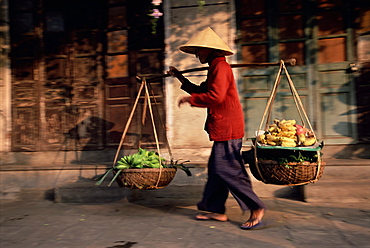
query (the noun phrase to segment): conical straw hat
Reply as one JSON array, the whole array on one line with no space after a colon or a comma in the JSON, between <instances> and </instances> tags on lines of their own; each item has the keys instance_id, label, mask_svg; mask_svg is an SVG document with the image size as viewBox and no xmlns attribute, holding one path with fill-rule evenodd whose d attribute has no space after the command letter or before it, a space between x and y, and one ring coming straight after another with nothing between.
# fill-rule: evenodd
<instances>
[{"instance_id":1,"label":"conical straw hat","mask_svg":"<svg viewBox=\"0 0 370 248\"><path fill-rule=\"evenodd\" d=\"M220 50L225 51L225 55L231 55L234 53L233 52L223 40L209 27L208 27L194 36L194 37L185 44L179 47L180 50L186 53L195 54L196 47L197 48L202 47L216 49Z\"/></svg>"}]
</instances>

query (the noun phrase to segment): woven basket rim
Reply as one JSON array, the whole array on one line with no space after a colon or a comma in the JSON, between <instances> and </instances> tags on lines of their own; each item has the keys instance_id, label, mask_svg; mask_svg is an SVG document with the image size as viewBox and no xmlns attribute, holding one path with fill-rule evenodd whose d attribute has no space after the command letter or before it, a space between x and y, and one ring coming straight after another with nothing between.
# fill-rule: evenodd
<instances>
[{"instance_id":1,"label":"woven basket rim","mask_svg":"<svg viewBox=\"0 0 370 248\"><path fill-rule=\"evenodd\" d=\"M259 167L260 173L259 175L258 172L252 170L253 176L258 180L263 182L267 184L284 185L290 186L299 185L304 185L310 183L316 182L320 178L322 177L323 171L326 164L326 161L321 161L320 166L318 163L314 163L306 164L298 163L294 165L290 168L285 167L285 165L275 164L263 164L259 163L251 166ZM311 172L307 174L300 174L304 168L315 168L315 173ZM319 171L319 166L321 167ZM280 171L283 170L284 172Z\"/></svg>"},{"instance_id":2,"label":"woven basket rim","mask_svg":"<svg viewBox=\"0 0 370 248\"><path fill-rule=\"evenodd\" d=\"M126 169L122 169L121 173L132 172L158 172L158 174L161 170L162 172L164 171L175 171L178 169L174 167L172 168L134 168Z\"/></svg>"},{"instance_id":3,"label":"woven basket rim","mask_svg":"<svg viewBox=\"0 0 370 248\"><path fill-rule=\"evenodd\" d=\"M311 162L307 161L297 162L288 162L285 164L280 164L275 160L262 160L257 162L259 163L258 164L263 166L266 165L272 165L279 166L284 165L282 166L287 165L294 165L292 164L299 165L303 165L308 166L310 165L315 166L319 164L318 162ZM262 161L271 161L276 162L276 165L275 163L273 164L262 164ZM326 165L326 161L323 160L319 163L322 165ZM306 163L308 162L309 164Z\"/></svg>"}]
</instances>

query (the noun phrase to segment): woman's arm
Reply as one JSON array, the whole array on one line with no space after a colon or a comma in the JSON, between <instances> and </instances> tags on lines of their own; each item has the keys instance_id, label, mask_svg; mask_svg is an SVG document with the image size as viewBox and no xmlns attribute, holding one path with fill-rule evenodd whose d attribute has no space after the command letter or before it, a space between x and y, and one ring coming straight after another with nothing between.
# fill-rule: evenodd
<instances>
[{"instance_id":1,"label":"woman's arm","mask_svg":"<svg viewBox=\"0 0 370 248\"><path fill-rule=\"evenodd\" d=\"M182 75L182 73L177 70L177 68L171 66L169 67L169 71L167 71L167 73L177 78L181 83L181 89L190 94L195 93L203 93L207 91L207 84L208 83L204 82L199 85L197 85L191 82L186 78Z\"/></svg>"}]
</instances>

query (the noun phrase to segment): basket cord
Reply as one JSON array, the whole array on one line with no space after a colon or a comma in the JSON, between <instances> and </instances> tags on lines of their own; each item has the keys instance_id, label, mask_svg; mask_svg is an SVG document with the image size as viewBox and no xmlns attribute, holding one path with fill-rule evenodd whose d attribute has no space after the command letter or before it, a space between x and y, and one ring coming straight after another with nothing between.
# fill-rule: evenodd
<instances>
[{"instance_id":1,"label":"basket cord","mask_svg":"<svg viewBox=\"0 0 370 248\"><path fill-rule=\"evenodd\" d=\"M150 100L148 88L145 78L143 78L144 85L145 89L145 94L147 98L149 111L153 128L154 138L155 136L156 145L159 156L159 165L160 163L159 170L159 174L158 179L156 183L156 187L157 187L160 181L161 176L162 172L162 167L161 165L162 163L160 155L161 154L160 151L159 142L157 133L154 119L153 112L151 104L151 100Z\"/></svg>"},{"instance_id":2,"label":"basket cord","mask_svg":"<svg viewBox=\"0 0 370 248\"><path fill-rule=\"evenodd\" d=\"M291 80L288 79L288 84L293 97L294 102L296 107L302 123L305 128L305 122L303 116L302 109L301 111L300 105L299 103L300 99L298 95L298 93L296 93L295 88L293 83L290 83ZM290 76L288 72L286 70L285 72L286 76L290 78ZM303 106L302 107L303 109Z\"/></svg>"},{"instance_id":3,"label":"basket cord","mask_svg":"<svg viewBox=\"0 0 370 248\"><path fill-rule=\"evenodd\" d=\"M161 115L158 107L158 103L155 97L155 95L152 87L149 81L147 81L148 89L149 89L153 99L155 108L157 113L159 117L160 126L165 130L166 130L165 124L164 123L161 117ZM168 140L167 135L164 135L165 142L168 150L170 159L173 160L173 157L170 145Z\"/></svg>"},{"instance_id":4,"label":"basket cord","mask_svg":"<svg viewBox=\"0 0 370 248\"><path fill-rule=\"evenodd\" d=\"M268 113L265 125L264 130L267 130L268 128L268 123L270 123L272 111L272 106L274 102L276 97L276 93L275 93L277 88L281 81L281 77L277 77L276 80L276 84L275 82L274 86L276 85L275 89L273 89L274 91L274 93L271 98L271 103L268 110Z\"/></svg>"},{"instance_id":5,"label":"basket cord","mask_svg":"<svg viewBox=\"0 0 370 248\"><path fill-rule=\"evenodd\" d=\"M321 159L321 155L320 151L317 151L317 156L318 154L317 161L317 169L315 177L316 178L312 181L314 182L318 180L318 177L321 169L322 163Z\"/></svg>"},{"instance_id":6,"label":"basket cord","mask_svg":"<svg viewBox=\"0 0 370 248\"><path fill-rule=\"evenodd\" d=\"M262 126L267 115L270 116L272 106L272 102L273 102L275 97L277 88L280 82L280 76L282 69L282 65L280 62L280 65L275 81L271 92L265 109L263 115L262 119L260 123L258 131L261 130L262 130ZM265 128L266 130L268 123L266 120Z\"/></svg>"},{"instance_id":7,"label":"basket cord","mask_svg":"<svg viewBox=\"0 0 370 248\"><path fill-rule=\"evenodd\" d=\"M138 144L138 148L140 148L142 143L141 140L142 142L142 136L145 123L146 119L146 115L148 106L148 96L145 94L143 107L141 121L141 126L139 138Z\"/></svg>"},{"instance_id":8,"label":"basket cord","mask_svg":"<svg viewBox=\"0 0 370 248\"><path fill-rule=\"evenodd\" d=\"M305 123L303 120L302 113L304 117L306 122L309 126L309 127L313 134L316 140L316 135L313 129L303 105L301 101L298 93L290 76L286 67L283 60L281 63L284 69L291 91L293 95L294 100L299 113L303 124Z\"/></svg>"},{"instance_id":9,"label":"basket cord","mask_svg":"<svg viewBox=\"0 0 370 248\"><path fill-rule=\"evenodd\" d=\"M255 168L256 168L259 175L261 179L265 184L266 182L266 181L263 176L259 168L257 154L257 141L256 139L254 144L252 141L253 152L254 151Z\"/></svg>"},{"instance_id":10,"label":"basket cord","mask_svg":"<svg viewBox=\"0 0 370 248\"><path fill-rule=\"evenodd\" d=\"M142 91L144 87L145 83L143 80L142 82L139 89L136 99L134 103L134 105L130 114L127 122L122 135L118 148L116 152L113 164L113 166L115 165L118 159L119 153L122 147L124 139L127 133L129 127L132 121L134 113L137 107L138 102Z\"/></svg>"}]
</instances>

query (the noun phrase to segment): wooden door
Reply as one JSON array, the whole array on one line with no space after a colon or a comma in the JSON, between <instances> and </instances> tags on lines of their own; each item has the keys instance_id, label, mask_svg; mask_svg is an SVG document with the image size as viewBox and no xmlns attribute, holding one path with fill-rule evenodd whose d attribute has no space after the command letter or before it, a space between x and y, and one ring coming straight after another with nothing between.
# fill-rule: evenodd
<instances>
[{"instance_id":1,"label":"wooden door","mask_svg":"<svg viewBox=\"0 0 370 248\"><path fill-rule=\"evenodd\" d=\"M12 146L14 151L73 150L99 149L103 147L103 111L99 103L102 99L103 51L103 42L102 33L103 27L102 18L104 7L103 2L98 0L94 1L81 0L77 1L66 0L46 1L18 0L10 2L11 32L12 58L12 97L13 125Z\"/></svg>"},{"instance_id":2,"label":"wooden door","mask_svg":"<svg viewBox=\"0 0 370 248\"><path fill-rule=\"evenodd\" d=\"M107 66L107 70L105 84L105 117L111 127L107 128L108 133L107 140L107 145L111 147L117 147L122 137L123 131L127 123L137 95L140 84L140 79L155 77L163 73L164 32L163 25L163 18L156 19L157 26L154 30L152 24L153 19L149 15L154 7L151 2L150 0L130 1L115 0L108 4L107 46L107 52L106 56ZM126 149L141 147L146 148L151 147L155 147L155 140L149 112L146 112L146 121L142 125L142 115L144 100L144 94L142 94L123 144ZM165 124L163 84L163 80L159 79L154 81L148 81L152 98L152 105L160 143L163 144L165 140L165 127L160 124ZM162 5L154 6L161 11Z\"/></svg>"},{"instance_id":3,"label":"wooden door","mask_svg":"<svg viewBox=\"0 0 370 248\"><path fill-rule=\"evenodd\" d=\"M119 141L136 97L139 85L136 77L153 77L162 73L164 39L162 19L157 20L157 27L153 33L150 12L153 8L150 0L131 1L121 0L55 0L51 1L33 0L15 0L10 2L12 61L12 105L13 117L12 150L17 151L71 150L83 150L100 149L111 146L116 147ZM155 142L152 128L149 121L141 128L141 106L139 106L125 142L125 147L137 147L138 139L142 134L144 144L152 146ZM162 79L150 83L156 99L156 123L164 122L164 116ZM160 142L164 142L165 128L159 128ZM144 97L140 97L140 105L144 103Z\"/></svg>"},{"instance_id":4,"label":"wooden door","mask_svg":"<svg viewBox=\"0 0 370 248\"><path fill-rule=\"evenodd\" d=\"M353 57L353 48L350 25L350 20L345 21L351 10L348 1L321 1L299 0L292 1L284 0L275 1L271 0L260 1L254 0L246 0L242 1L236 1L239 36L238 43L240 48L241 60L246 63L253 62L277 62L281 59L285 60L296 58L298 64L287 68L298 91L306 111L318 136L323 139L329 144L348 143L355 142L357 138L355 124L356 113L352 111L355 107L354 90L353 83L347 69ZM240 84L246 119L246 137L254 137L260 121L277 72L277 68L271 67L259 68L249 68L241 71L242 78ZM299 120L299 116L291 96L284 75L275 100L272 119L276 118L294 119Z\"/></svg>"}]
</instances>

